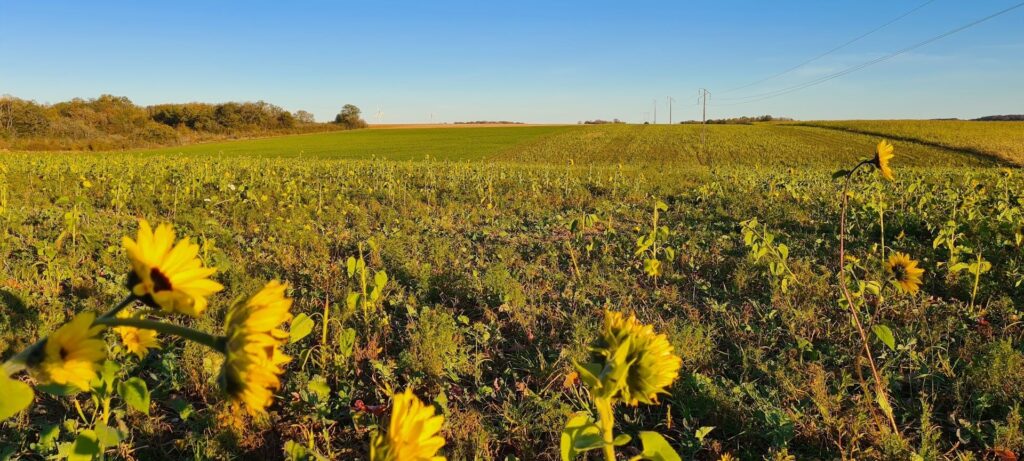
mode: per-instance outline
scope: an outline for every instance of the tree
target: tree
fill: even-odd
[[[313,114],[307,111],[303,110],[297,110],[293,115],[295,120],[301,124],[310,124],[315,123],[315,119]]]
[[[347,129],[365,128],[368,124],[360,117],[361,111],[357,106],[350,104],[345,104],[340,112],[335,119],[335,123],[343,125]]]

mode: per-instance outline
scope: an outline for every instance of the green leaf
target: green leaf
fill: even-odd
[[[612,444],[617,447],[623,446],[629,443],[632,439],[631,435],[625,434],[620,434],[614,437]]]
[[[283,448],[286,459],[290,461],[305,461],[310,459],[308,450],[302,445],[289,440],[285,443]]]
[[[54,424],[45,427],[40,433],[38,442],[31,444],[31,448],[37,453],[42,454],[46,454],[52,452],[57,446],[56,442],[60,434],[60,430],[61,428],[59,424]]]
[[[664,438],[660,433],[648,431],[643,431],[639,433],[643,448],[643,451],[640,456],[644,459],[654,461],[681,461],[681,457],[677,453]]]
[[[175,399],[170,402],[171,408],[178,412],[179,418],[183,421],[187,421],[191,415],[194,410],[193,406],[185,400],[179,399]]]
[[[94,431],[96,434],[99,445],[103,449],[116,446],[123,440],[121,433],[116,429],[100,423],[96,426]]]
[[[356,309],[360,301],[361,294],[357,293],[349,293],[346,299],[346,304],[348,308],[352,310]]]
[[[595,363],[587,363],[581,364],[575,363],[575,369],[579,374],[581,380],[590,392],[596,392],[600,383],[600,378],[598,377],[602,371],[602,365]]]
[[[705,437],[716,427],[710,426],[702,426],[695,432],[695,436],[701,444],[703,444]],[[801,339],[801,341],[806,342],[806,340]]]
[[[895,350],[895,341],[893,333],[888,326],[879,324],[872,326],[872,330],[876,337],[881,341],[891,350]]]
[[[137,377],[133,377],[118,384],[118,393],[129,406],[144,414],[149,415],[150,399],[150,395],[146,382]]]
[[[344,360],[352,356],[354,350],[356,337],[356,331],[352,328],[346,328],[339,331],[337,338],[338,351]]]
[[[34,397],[34,393],[31,387],[25,383],[18,380],[11,379],[4,372],[0,372],[0,407],[0,421],[5,420],[26,409],[32,402]]]
[[[848,170],[842,170],[842,169],[837,171],[832,174],[832,179],[838,179],[846,176],[851,172]]]
[[[84,430],[78,434],[69,454],[67,458],[70,461],[91,461],[101,453],[98,436],[93,430]]]
[[[351,277],[353,276],[356,270],[356,259],[353,257],[349,257],[346,264],[347,268],[347,274],[350,278]]]
[[[313,378],[307,385],[308,390],[317,397],[317,402],[326,402],[329,398],[331,393],[331,389],[326,380],[318,375]]]
[[[589,414],[582,412],[578,413],[568,420],[561,434],[560,441],[560,449],[562,461],[571,461],[578,457],[582,452],[591,448],[581,449],[577,447],[580,445],[587,445],[590,439],[596,438],[600,443],[600,431]],[[583,438],[585,443],[580,443]]]
[[[290,343],[296,343],[312,333],[315,323],[310,317],[303,313],[301,313],[292,320],[290,328]]]
[[[377,271],[374,276],[374,283],[375,287],[383,288],[388,282],[388,277],[385,271]]]
[[[970,267],[967,263],[960,262],[948,267],[949,272],[953,273],[957,273],[964,270],[968,269]]]
[[[64,397],[76,395],[82,392],[79,388],[71,385],[63,385],[52,383],[46,384],[36,386],[37,390],[56,396]]]
[[[101,386],[95,386],[104,393],[108,394],[114,391],[114,384],[117,374],[120,370],[120,366],[115,361],[107,360],[103,362],[102,369],[100,373],[100,382]]]
[[[883,392],[876,392],[876,402],[879,406],[881,410],[885,413],[888,418],[893,418],[893,409],[885,393]]]

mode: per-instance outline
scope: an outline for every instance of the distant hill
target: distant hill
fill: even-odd
[[[996,115],[981,117],[972,120],[976,121],[1024,121],[1024,114],[1016,114],[1014,115]]]

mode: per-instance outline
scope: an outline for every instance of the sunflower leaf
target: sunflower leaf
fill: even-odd
[[[69,453],[67,459],[70,461],[91,461],[101,452],[100,448],[99,439],[96,433],[92,430],[84,430],[78,434],[74,443],[71,448],[71,453]]]
[[[315,323],[310,317],[303,313],[301,313],[292,320],[289,333],[290,335],[290,343],[296,343],[312,333]]]
[[[5,420],[26,409],[32,402],[35,394],[29,385],[17,380],[11,379],[0,371],[0,396],[4,396],[0,401],[0,421]]]
[[[660,433],[648,431],[643,431],[639,433],[643,448],[641,455],[642,459],[654,461],[681,461],[681,457],[677,453],[664,438]]]
[[[872,330],[876,337],[881,341],[891,350],[895,350],[895,342],[894,335],[892,331],[888,326],[879,324],[872,326]]]
[[[595,438],[599,442],[601,441],[599,428],[595,425],[591,416],[587,413],[581,411],[568,420],[562,431],[560,441],[560,449],[562,461],[571,461],[578,457],[581,453],[587,450],[599,447],[600,443],[595,446],[590,447]]]
[[[118,393],[127,404],[131,407],[146,415],[149,415],[150,399],[150,395],[146,382],[137,377],[133,377],[118,384]]]

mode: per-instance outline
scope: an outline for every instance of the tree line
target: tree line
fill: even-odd
[[[759,122],[786,121],[794,121],[793,118],[773,116],[771,115],[764,115],[760,116],[744,116],[731,118],[715,119],[707,119],[706,124],[751,124]],[[705,122],[699,120],[687,120],[679,122],[681,124],[701,124]]]
[[[93,99],[78,98],[53,104],[44,104],[11,96],[0,96],[0,148],[32,150],[106,150],[183,144],[202,140],[342,129],[364,128],[366,124],[358,117],[359,109],[348,104],[334,123],[318,123],[310,112],[300,110],[293,113],[267,102],[181,103],[140,106],[123,96],[102,95]],[[348,118],[339,120],[347,110]],[[354,108],[355,118],[350,117]]]

